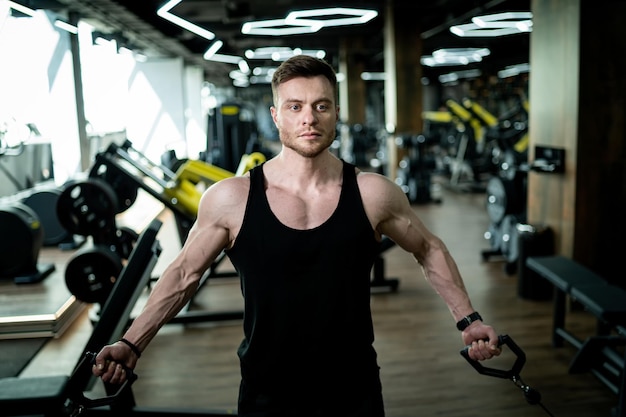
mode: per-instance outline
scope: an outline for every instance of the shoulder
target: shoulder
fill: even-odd
[[[380,201],[386,201],[390,202],[399,198],[405,199],[406,197],[399,186],[398,186],[386,176],[377,173],[358,171],[357,169],[357,181],[361,195],[365,202],[369,202],[369,200]]]
[[[247,199],[250,186],[250,178],[247,176],[238,176],[224,179],[211,185],[203,194],[200,205],[216,205],[219,207],[225,205],[236,205],[246,201]]]
[[[362,172],[357,172],[357,180],[359,189],[365,210],[373,226],[377,229],[380,224],[385,222],[392,217],[405,214],[411,210],[408,198],[401,188],[387,177],[378,173]]]

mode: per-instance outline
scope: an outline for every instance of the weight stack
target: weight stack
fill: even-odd
[[[518,297],[531,300],[548,300],[552,298],[553,292],[553,285],[535,272],[526,267],[526,259],[531,256],[548,256],[554,254],[554,234],[551,228],[544,226],[533,226],[525,224],[517,224],[518,242]]]

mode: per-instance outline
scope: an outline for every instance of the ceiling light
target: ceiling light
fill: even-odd
[[[219,54],[216,53],[209,57],[210,58],[205,58],[206,60],[218,62],[227,63],[238,65],[242,58],[238,56]]]
[[[171,0],[162,6],[157,10],[157,15],[197,35],[206,39],[211,40],[215,38],[215,34],[214,33],[203,28],[177,16],[171,13],[169,11],[183,0]]]
[[[36,11],[32,9],[15,2],[11,1],[7,1],[9,8],[13,9],[19,12],[29,16],[34,17],[36,12]]]
[[[212,56],[216,54],[216,53],[223,45],[223,41],[219,40],[218,40],[214,42],[213,42],[209,48],[206,51],[203,56],[204,60],[209,60]]]
[[[440,83],[444,84],[449,83],[453,83],[461,79],[466,79],[479,77],[483,73],[478,69],[472,69],[474,70],[459,71],[446,74],[443,74],[438,77]]]
[[[278,47],[261,47],[253,50],[246,50],[245,53],[246,58],[251,59],[260,59],[264,60],[271,59],[275,61],[283,61],[295,55],[304,55],[313,56],[322,59],[327,55],[324,50],[304,50],[300,48]]]
[[[360,76],[362,80],[367,81],[371,81],[386,80],[386,73],[384,72],[362,72]]]
[[[505,69],[498,71],[498,77],[502,79],[518,75],[522,73],[526,73],[530,72],[530,65],[527,63],[524,63],[505,67]]]
[[[506,12],[489,15],[479,16],[472,18],[472,23],[453,26],[450,27],[450,32],[461,37],[494,37],[522,33],[526,33],[532,30],[532,12]]]
[[[57,19],[54,23],[55,26],[70,33],[74,34],[78,34],[78,28],[75,26]]]
[[[374,10],[359,9],[337,7],[330,8],[310,10],[294,11],[288,14],[285,20],[291,24],[307,24],[322,23],[324,27],[353,25],[366,23],[377,16],[378,12]],[[303,19],[310,17],[329,17],[332,16],[351,16],[345,17],[321,19]]]
[[[284,35],[305,34],[315,33],[323,27],[323,22],[299,23],[287,23],[285,19],[274,19],[272,20],[256,21],[244,23],[241,29],[242,34],[255,35],[280,36]]]
[[[467,65],[471,63],[480,62],[484,56],[488,56],[491,51],[487,48],[450,48],[446,49],[440,49],[433,52],[432,56],[421,56],[421,64],[431,67],[461,65]]]

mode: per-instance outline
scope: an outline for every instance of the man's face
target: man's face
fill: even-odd
[[[335,96],[330,83],[323,75],[309,78],[301,77],[292,79],[278,86],[275,105],[271,109],[272,118],[278,130],[280,139],[284,146],[293,150],[304,157],[315,157],[328,148],[335,139],[335,131],[338,118],[338,109],[335,103]]]

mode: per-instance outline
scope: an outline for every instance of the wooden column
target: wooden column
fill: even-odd
[[[530,101],[529,127],[531,152],[530,161],[534,160],[534,149],[536,145],[564,148],[566,152],[566,168],[564,174],[530,173],[528,187],[528,220],[530,224],[547,225],[555,231],[557,253],[571,257],[610,279],[610,272],[621,269],[620,257],[626,249],[625,239],[614,239],[626,233],[626,153],[625,101],[626,97],[626,59],[622,52],[626,47],[626,28],[621,21],[626,14],[626,3],[618,0],[604,2],[601,7],[578,0],[565,2],[557,0],[532,0],[533,22],[530,53],[531,74],[529,95]],[[616,279],[626,283],[622,275]]]
[[[423,110],[422,97],[422,69],[420,61],[422,49],[421,31],[412,14],[405,11],[399,1],[396,6],[393,1],[389,0],[385,10],[385,41],[384,50],[386,79],[385,84],[385,115],[387,130],[396,135],[421,133],[423,126],[421,115]],[[395,179],[397,170],[397,165],[402,156],[398,151],[392,138],[390,138],[389,149],[388,177]]]
[[[364,124],[366,120],[366,88],[365,83],[361,78],[361,73],[366,69],[363,58],[363,39],[359,37],[342,38],[340,45],[340,71],[346,75],[345,86],[341,91],[344,93],[341,99],[341,112],[342,120],[350,125],[357,124]]]

